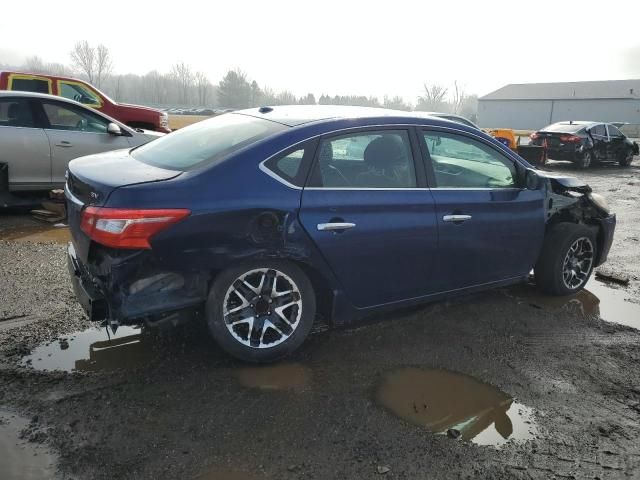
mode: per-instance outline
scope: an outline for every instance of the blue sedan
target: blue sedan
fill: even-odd
[[[569,295],[583,288],[594,268],[606,260],[616,224],[604,198],[575,178],[549,175],[538,170],[485,133],[461,124],[423,115],[379,109],[319,106],[286,106],[245,110],[226,114],[192,125],[141,147],[80,158],[70,162],[65,188],[73,242],[69,246],[68,262],[75,293],[91,319],[111,324],[175,322],[204,314],[212,336],[223,349],[237,358],[256,362],[273,361],[294,351],[302,344],[319,312],[339,326],[371,313],[525,281],[533,268],[537,285],[550,294]]]

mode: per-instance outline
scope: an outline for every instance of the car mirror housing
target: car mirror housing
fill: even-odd
[[[525,175],[525,185],[526,189],[531,190],[538,190],[540,187],[540,176],[532,169],[527,169]]]
[[[107,127],[107,131],[109,134],[116,135],[122,135],[122,131],[120,127],[116,124],[112,122],[110,123],[109,123]]]

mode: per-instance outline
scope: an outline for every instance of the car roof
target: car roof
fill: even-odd
[[[0,97],[22,97],[37,98],[55,100],[63,101],[72,104],[76,105],[80,105],[86,108],[87,107],[73,100],[58,96],[49,94],[40,93],[23,91],[15,90],[0,90]]]
[[[263,107],[236,111],[233,113],[248,115],[269,120],[293,127],[308,123],[344,119],[378,118],[382,119],[401,118],[421,120],[429,116],[422,112],[411,112],[381,108],[371,107],[328,105],[288,105],[284,106]],[[437,118],[442,121],[449,121],[445,119]]]

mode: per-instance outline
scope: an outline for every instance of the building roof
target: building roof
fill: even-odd
[[[505,86],[480,98],[479,100],[555,100],[578,99],[640,99],[640,79],[631,79],[629,80],[617,80],[549,83],[511,84]]]

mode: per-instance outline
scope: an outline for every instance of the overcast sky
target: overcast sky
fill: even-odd
[[[215,84],[228,69],[239,67],[262,86],[290,90],[296,94],[328,94],[401,95],[412,102],[421,92],[423,82],[449,84],[457,79],[469,93],[485,94],[508,83],[640,78],[640,1],[545,1],[408,1],[300,0],[226,1],[192,0],[108,2],[93,1],[62,4],[58,1],[3,2],[0,18],[0,63],[16,63],[31,55],[38,55],[46,61],[69,63],[69,52],[78,40],[104,44],[111,50],[116,73],[145,73],[153,68],[166,73],[174,63],[183,61],[206,73]]]

